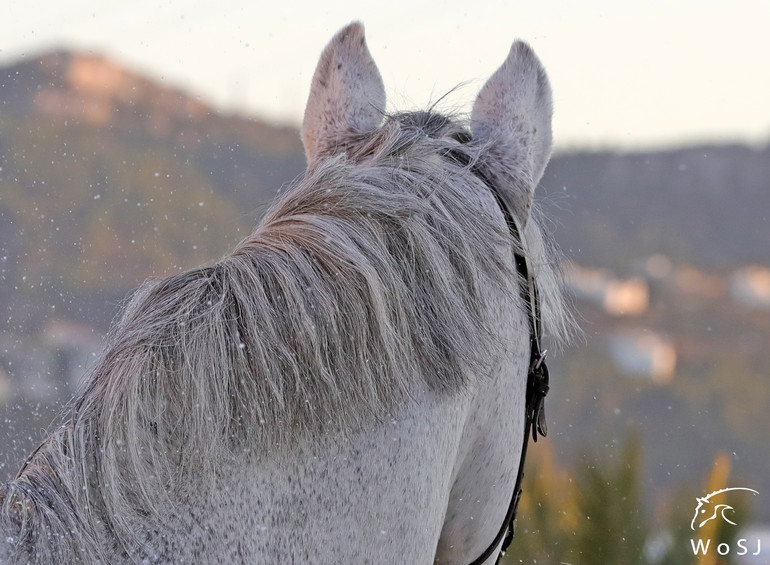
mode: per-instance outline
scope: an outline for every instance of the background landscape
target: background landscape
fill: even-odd
[[[552,392],[548,400],[549,438],[535,447],[525,504],[561,514],[564,531],[582,534],[544,541],[543,529],[520,518],[524,532],[515,541],[535,556],[548,544],[547,562],[557,563],[596,545],[576,517],[591,511],[588,484],[632,505],[639,518],[624,535],[637,538],[641,562],[667,562],[676,526],[689,526],[690,500],[702,495],[717,471],[770,497],[770,454],[766,434],[770,420],[770,346],[770,144],[712,145],[633,153],[569,151],[554,156],[541,185],[542,210],[551,218],[554,236],[571,261],[566,273],[584,335],[551,360]],[[0,482],[9,481],[79,384],[105,333],[127,295],[147,277],[160,277],[216,260],[247,235],[273,197],[305,168],[297,130],[216,111],[200,99],[91,53],[56,51],[0,69]],[[751,523],[770,522],[770,505],[753,504]],[[608,541],[602,562],[636,563],[613,554]]]

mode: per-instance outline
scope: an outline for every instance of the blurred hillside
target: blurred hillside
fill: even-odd
[[[297,130],[251,119],[221,115],[200,100],[95,55],[56,52],[0,70],[0,422],[0,481],[13,474],[60,404],[71,395],[123,298],[145,278],[162,276],[218,259],[246,235],[280,187],[301,173],[305,162]],[[770,147],[711,146],[642,154],[574,153],[554,157],[540,186],[556,238],[574,262],[568,273],[586,340],[552,361],[553,389],[548,408],[552,440],[563,464],[581,464],[585,447],[600,457],[614,454],[623,428],[639,430],[644,454],[643,488],[649,512],[680,484],[705,476],[718,450],[734,454],[734,475],[761,492],[770,492],[770,455],[764,433],[770,423],[767,376],[770,371]]]
[[[115,308],[105,308],[100,301],[121,297],[141,280],[208,261],[226,251],[240,236],[247,234],[259,211],[283,183],[300,173],[305,163],[296,130],[247,119],[219,115],[195,98],[134,73],[98,56],[56,52],[3,70],[0,81],[0,249],[3,282],[0,297],[5,308],[13,301],[14,330],[38,327],[41,314],[32,308],[19,315],[20,301],[37,302],[46,289],[57,288],[44,297],[55,304],[59,314],[73,315],[85,307],[100,329],[105,328]]]
[[[760,148],[741,146],[703,146],[670,151],[632,154],[597,153],[561,155],[551,161],[541,184],[549,200],[557,204],[555,216],[559,221],[557,236],[570,257],[581,263],[627,270],[634,266],[634,262],[654,254],[663,254],[680,263],[690,263],[702,268],[724,270],[752,263],[770,264],[770,145]]]

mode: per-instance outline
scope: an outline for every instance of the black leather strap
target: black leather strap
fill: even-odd
[[[524,437],[516,481],[506,517],[497,535],[484,552],[469,565],[481,565],[491,557],[501,547],[496,563],[500,561],[513,539],[518,505],[521,497],[525,463],[530,434],[533,442],[537,442],[538,435],[545,437],[547,433],[544,405],[545,397],[549,390],[549,374],[545,361],[546,351],[541,349],[541,339],[542,333],[540,299],[537,285],[530,271],[526,256],[517,250],[514,256],[515,266],[520,279],[519,291],[523,302],[527,307],[530,336],[530,358],[526,389]],[[447,151],[444,156],[463,166],[468,167],[491,191],[506,220],[512,239],[520,244],[519,249],[524,247],[520,229],[512,212],[500,194],[497,186],[481,167],[474,163],[466,153],[459,149]]]

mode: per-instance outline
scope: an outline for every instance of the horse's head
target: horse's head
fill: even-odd
[[[502,65],[484,85],[474,103],[470,123],[473,144],[483,149],[480,160],[523,226],[527,222],[536,186],[550,157],[552,146],[551,120],[552,112],[551,90],[544,68],[527,43],[515,41]],[[302,127],[302,137],[310,169],[317,166],[323,159],[345,153],[350,155],[379,128],[385,116],[385,91],[380,73],[366,46],[363,25],[353,22],[336,34],[322,53],[313,78]]]
[[[697,505],[691,523],[691,528],[693,531],[720,516],[727,522],[735,526],[737,524],[729,519],[725,513],[734,511],[733,507],[727,504],[718,504],[711,499],[728,491],[739,490],[750,491],[756,495],[758,492],[750,488],[738,487],[732,487],[719,490],[711,493],[704,497],[700,497],[696,498]]]

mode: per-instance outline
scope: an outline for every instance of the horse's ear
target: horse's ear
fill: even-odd
[[[544,68],[530,47],[525,42],[515,41],[505,61],[482,88],[474,104],[471,119],[471,128],[475,140],[489,144],[489,164],[492,173],[506,180],[500,190],[504,191],[523,225],[528,219],[535,188],[542,176],[552,151],[552,132],[551,128],[552,106],[551,89]]]
[[[382,121],[385,104],[385,92],[381,76],[366,44],[363,25],[355,21],[339,31],[323,51],[313,77],[308,101],[305,111],[302,129],[302,138],[309,164],[315,162],[321,157],[333,155],[342,151],[347,140],[353,135],[375,130]]]

